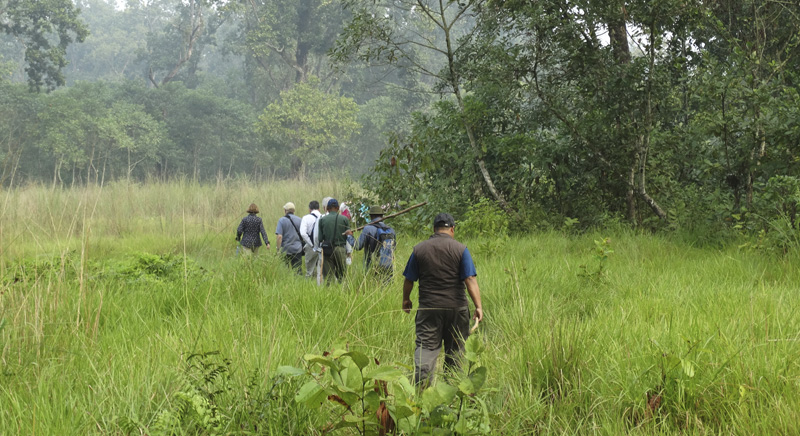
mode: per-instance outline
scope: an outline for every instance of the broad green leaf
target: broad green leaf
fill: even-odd
[[[364,353],[357,351],[351,351],[342,355],[350,357],[353,361],[358,367],[358,368],[363,370],[365,367],[369,365],[370,360]]]
[[[348,352],[346,349],[337,347],[333,349],[330,353],[330,357],[334,359],[338,359],[342,356],[347,354]]]
[[[364,397],[364,403],[370,410],[375,411],[379,408],[380,403],[381,399],[380,395],[374,391],[368,391]]]
[[[465,418],[463,414],[456,424],[453,429],[456,434],[466,434],[468,430],[467,423]]]
[[[394,381],[396,386],[399,386],[406,395],[410,397],[416,393],[416,388],[413,386],[408,378],[403,375]],[[387,380],[390,381],[392,380]]]
[[[486,376],[486,367],[479,367],[472,372],[468,377],[463,379],[459,385],[459,390],[467,395],[473,395],[477,393],[481,388],[485,382]]]
[[[485,346],[479,336],[475,334],[470,335],[465,344],[465,357],[468,361],[473,363],[477,362],[480,356],[485,350]]]
[[[458,392],[458,388],[457,388],[446,383],[439,383],[434,388],[444,404],[450,404]]]
[[[360,370],[355,362],[349,361],[343,364],[345,367],[342,371],[342,379],[346,387],[350,390],[355,392],[359,392],[363,391],[363,382]]]
[[[352,405],[355,404],[360,401],[360,395],[356,393],[350,392],[344,392],[343,391],[342,396],[348,403]]]
[[[437,407],[444,404],[444,401],[441,396],[435,389],[430,388],[423,391],[422,396],[422,403],[426,410],[433,411]]]
[[[412,408],[405,405],[397,405],[397,406],[389,408],[391,414],[393,418],[396,422],[400,420],[411,416],[415,414]]]
[[[277,372],[281,375],[286,375],[292,377],[302,375],[306,373],[305,369],[289,366],[279,366]]]
[[[319,364],[338,371],[341,369],[337,362],[331,358],[319,355],[307,354],[302,357],[310,364],[315,364],[313,363]]]
[[[364,422],[365,418],[357,416],[351,415],[345,415],[343,418],[344,421],[352,423],[359,423]]]
[[[404,375],[400,370],[387,366],[381,366],[365,374],[365,379],[370,380],[381,380],[389,382],[394,382]]]
[[[315,381],[310,381],[301,387],[295,397],[296,402],[305,404],[311,408],[319,408],[327,395],[323,388]]]
[[[398,419],[394,416],[396,423],[398,431],[399,430],[398,434],[410,434],[423,435],[424,433],[418,429],[419,417],[417,416],[411,415],[403,419]]]

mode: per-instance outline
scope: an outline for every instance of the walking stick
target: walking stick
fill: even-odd
[[[405,209],[390,215],[387,215],[381,218],[377,219],[355,229],[355,231],[359,231],[363,229],[368,225],[380,222],[389,218],[392,218],[408,212],[414,209],[418,208],[427,204],[429,202],[425,201],[424,202],[417,204]]]
[[[474,324],[470,330],[470,334],[472,334],[479,326],[479,322],[480,322],[476,317]]]
[[[318,264],[317,278],[317,282],[318,286],[321,286],[323,282],[322,271],[324,258],[324,254],[320,251],[318,254],[318,259],[317,266]]]

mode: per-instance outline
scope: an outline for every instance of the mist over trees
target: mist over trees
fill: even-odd
[[[200,181],[243,176],[261,179],[318,175],[329,172],[356,177],[369,170],[391,130],[402,131],[412,111],[424,108],[431,95],[408,90],[399,75],[350,66],[333,67],[327,55],[350,15],[340,3],[315,0],[290,1],[132,0],[123,3],[109,0],[49,0],[31,8],[28,2],[7,2],[0,10],[0,72],[0,110],[2,114],[2,180],[6,185],[40,181],[58,186],[126,180],[143,181],[186,177]],[[32,56],[28,40],[41,41],[41,52],[53,58]],[[51,49],[61,37],[63,52]],[[27,88],[52,92],[28,93]]]
[[[364,175],[380,201],[428,201],[461,215],[480,200],[506,215],[519,227],[622,223],[639,227],[686,230],[711,235],[724,228],[796,234],[800,160],[800,4],[772,0],[656,1],[469,0],[464,2],[275,0],[129,0],[123,4],[101,0],[20,2],[0,1],[0,145],[4,185],[41,181],[56,186],[126,180],[312,177],[323,172]]]

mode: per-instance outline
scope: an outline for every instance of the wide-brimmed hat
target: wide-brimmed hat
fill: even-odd
[[[384,215],[384,212],[381,206],[372,206],[371,208],[370,206],[369,213],[371,215]]]
[[[287,202],[283,207],[284,210],[294,210],[295,208],[295,207],[294,203],[290,202]]]

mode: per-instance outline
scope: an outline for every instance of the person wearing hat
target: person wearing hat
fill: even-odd
[[[260,217],[256,216],[259,212],[258,206],[252,202],[247,211],[248,215],[242,219],[237,229],[236,241],[239,241],[245,255],[256,254],[259,248],[262,244],[261,239],[262,237],[267,250],[271,247],[262,221]]]
[[[315,250],[322,251],[323,256],[322,263],[322,274],[325,280],[329,281],[333,279],[339,280],[343,278],[346,269],[345,265],[346,253],[345,247],[347,243],[345,232],[350,229],[350,223],[347,218],[339,214],[339,202],[335,199],[330,199],[327,205],[328,214],[322,217],[317,221],[318,225],[318,230],[315,245]]]
[[[454,239],[455,221],[449,213],[439,213],[433,221],[434,235],[415,246],[404,270],[404,277],[402,309],[409,314],[412,308],[411,295],[415,281],[419,284],[419,308],[416,314],[416,346],[414,358],[415,369],[414,380],[418,385],[427,386],[432,382],[434,369],[442,347],[445,353],[445,368],[457,367],[469,332],[470,313],[465,288],[475,306],[473,318],[480,322],[483,318],[481,298],[475,267],[467,247]]]
[[[288,202],[283,207],[285,216],[281,217],[278,222],[275,232],[279,251],[284,257],[284,259],[297,273],[302,275],[303,242],[300,232],[301,219],[295,215],[295,206],[292,202]]]
[[[353,232],[348,229],[348,242],[352,245],[355,250],[359,250],[364,249],[365,253],[364,260],[366,272],[370,270],[370,266],[374,265],[374,271],[379,275],[385,277],[388,281],[392,277],[394,269],[393,265],[396,234],[395,230],[383,222],[374,222],[383,218],[384,212],[380,206],[372,206],[369,210],[369,214],[371,223],[365,226],[357,241],[352,236]]]

